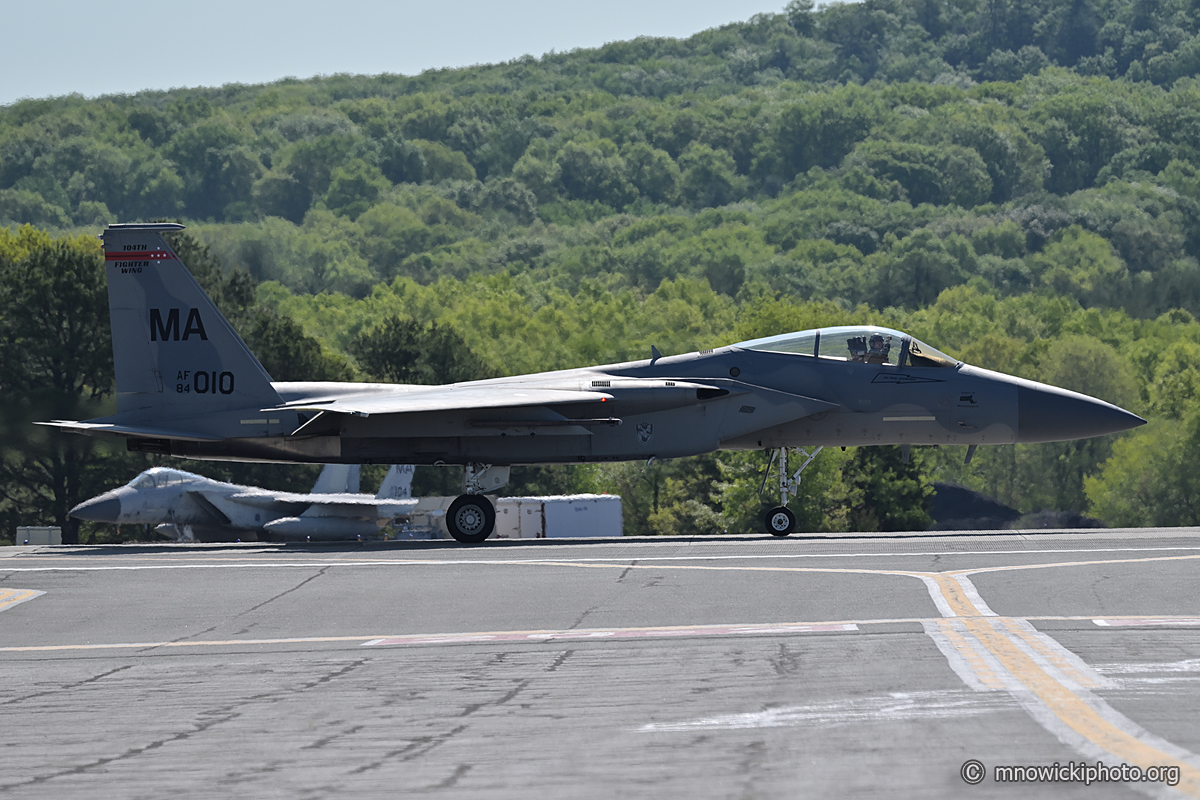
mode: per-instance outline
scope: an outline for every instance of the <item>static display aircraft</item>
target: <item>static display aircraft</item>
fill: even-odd
[[[106,492],[71,509],[70,514],[80,519],[119,524],[152,524],[172,535],[185,531],[201,541],[231,541],[253,533],[263,539],[277,541],[300,540],[346,540],[379,536],[383,528],[394,520],[410,513],[417,503],[410,495],[413,466],[391,466],[376,496],[359,494],[359,466],[329,465],[322,473],[310,494],[281,492],[221,482],[180,470],[157,467],[142,472],[125,486]]]
[[[125,437],[128,449],[198,459],[325,463],[455,464],[464,466],[463,493],[447,511],[447,527],[459,542],[482,542],[494,528],[495,510],[483,494],[507,483],[510,465],[644,460],[690,456],[722,449],[776,451],[781,505],[766,516],[768,531],[781,536],[792,532],[796,520],[786,507],[803,470],[822,446],[969,444],[968,461],[976,445],[1059,441],[1109,434],[1145,424],[1137,415],[1085,395],[964,364],[901,332],[872,326],[831,328],[786,334],[665,358],[654,347],[648,360],[438,386],[319,382],[274,382],[159,234],[184,227],[163,223],[112,225],[102,234],[109,294],[118,413],[99,419],[43,423],[87,434]],[[797,448],[806,461],[790,474],[787,453]]]

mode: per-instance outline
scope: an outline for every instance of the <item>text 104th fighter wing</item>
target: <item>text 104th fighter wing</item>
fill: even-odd
[[[690,456],[727,448],[775,450],[781,505],[766,516],[770,533],[789,534],[795,524],[786,502],[794,495],[800,471],[823,446],[966,444],[977,445],[1059,441],[1115,433],[1145,422],[1119,407],[1081,394],[964,364],[901,332],[873,326],[830,328],[786,334],[705,351],[622,363],[437,386],[361,383],[273,381],[161,236],[182,226],[174,224],[130,224],[109,226],[102,235],[106,257],[117,393],[117,413],[90,421],[48,423],[81,433],[125,437],[130,449],[200,459],[319,463],[457,464],[465,467],[462,494],[448,510],[448,529],[462,542],[480,542],[491,533],[496,514],[484,494],[506,484],[510,465],[618,461]]]

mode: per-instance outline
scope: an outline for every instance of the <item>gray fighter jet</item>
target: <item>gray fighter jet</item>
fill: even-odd
[[[791,333],[665,358],[654,348],[648,360],[438,386],[318,382],[274,382],[159,234],[183,227],[166,223],[110,225],[103,234],[113,338],[118,413],[94,420],[45,423],[87,434],[125,437],[129,449],[189,458],[324,463],[402,463],[464,466],[463,493],[447,511],[447,527],[460,542],[481,542],[493,530],[495,510],[483,494],[507,483],[510,465],[641,460],[689,456],[724,449],[776,451],[781,503],[765,520],[771,534],[788,535],[796,523],[786,507],[803,470],[822,446],[969,444],[968,460],[976,445],[1059,441],[1114,433],[1145,423],[1137,415],[1088,396],[964,364],[899,331],[869,326],[832,328]],[[804,461],[795,472],[788,471],[788,453],[798,448]]]
[[[309,494],[279,492],[217,481],[180,470],[159,467],[146,470],[124,486],[108,491],[71,509],[70,514],[80,519],[118,524],[147,524],[183,540],[230,541],[251,536],[270,541],[347,540],[378,537],[389,522],[409,514],[418,501],[409,498],[413,466],[391,466],[376,496],[358,494],[360,468],[356,465],[327,465]]]

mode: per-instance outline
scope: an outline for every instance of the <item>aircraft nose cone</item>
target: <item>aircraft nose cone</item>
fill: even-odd
[[[69,514],[79,519],[90,521],[116,523],[121,513],[120,498],[107,493],[86,501],[71,509]]]
[[[1042,442],[1063,441],[1097,436],[1119,432],[1145,424],[1146,420],[1117,406],[1082,394],[1045,385],[1018,385],[1018,442]]]

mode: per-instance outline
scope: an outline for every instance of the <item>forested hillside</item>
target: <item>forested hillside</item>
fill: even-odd
[[[65,522],[66,507],[144,469],[146,457],[30,427],[29,420],[94,413],[112,398],[107,312],[94,235],[109,221],[181,218],[188,262],[277,379],[354,377],[430,382],[584,365],[699,348],[816,325],[875,322],[903,328],[963,360],[1094,394],[1152,418],[1151,425],[1124,437],[1056,445],[983,448],[968,468],[961,448],[922,449],[908,468],[883,449],[825,453],[809,471],[798,517],[809,530],[927,525],[922,504],[931,480],[958,481],[1021,509],[1087,512],[1113,525],[1200,524],[1200,483],[1185,466],[1200,457],[1200,0],[877,0],[822,8],[797,0],[784,10],[682,39],[643,39],[495,65],[403,76],[343,76],[107,97],[25,100],[0,111],[0,375],[5,402],[0,511],[8,536],[14,524]],[[508,492],[590,490],[622,492],[628,532],[747,531],[759,526],[761,454],[723,454],[662,464],[517,470]],[[313,469],[206,464],[195,471],[306,489]],[[418,473],[418,490],[452,491],[458,474],[430,469]]]

